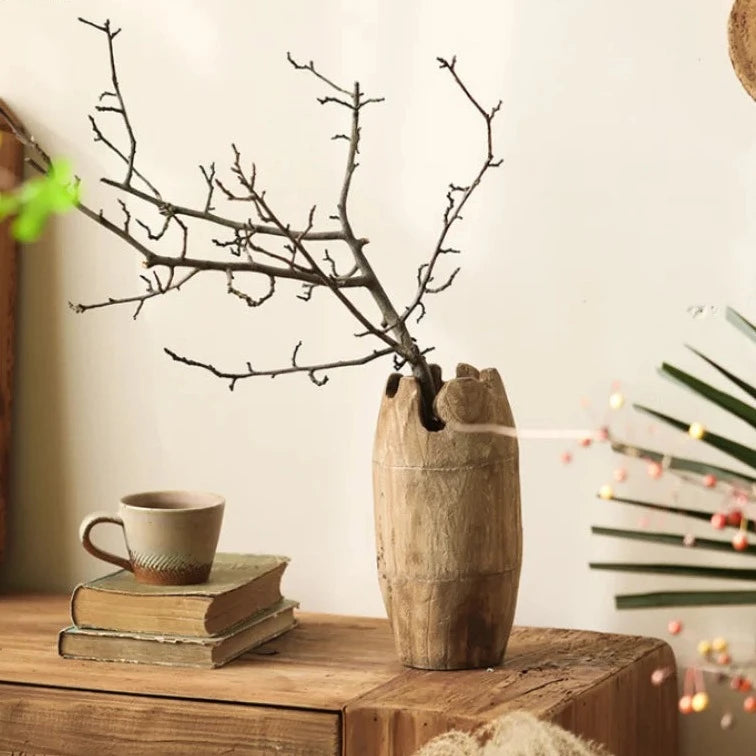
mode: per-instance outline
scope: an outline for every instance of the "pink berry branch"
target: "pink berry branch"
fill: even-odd
[[[645,459],[650,477],[658,479],[668,472],[717,494],[724,495],[730,505],[714,511],[618,496],[611,485],[605,484],[598,491],[599,498],[709,523],[714,530],[722,531],[728,528],[735,531],[730,540],[695,537],[692,533],[668,533],[630,530],[593,526],[593,534],[692,549],[700,553],[707,551],[724,551],[738,553],[747,559],[756,556],[756,546],[748,536],[756,532],[756,480],[751,471],[756,469],[756,448],[753,444],[753,432],[756,428],[755,387],[693,348],[695,354],[748,398],[740,398],[666,362],[661,365],[660,373],[731,415],[750,429],[750,435],[746,443],[710,431],[701,423],[684,421],[643,405],[633,405],[635,409],[685,433],[688,443],[713,447],[751,470],[735,470],[712,465],[707,462],[664,454],[611,439],[613,450],[626,456]],[[756,590],[740,591],[669,591],[615,596],[617,609],[675,606],[756,605]],[[591,569],[652,574],[659,574],[756,582],[756,568],[724,567],[694,564],[644,563],[590,563]],[[756,344],[756,327],[733,309],[727,307],[726,318]],[[618,410],[625,403],[620,394],[610,397],[610,407]],[[623,483],[627,474],[620,468],[614,479]]]
[[[158,227],[139,219],[123,199],[118,199],[123,217],[117,221],[79,201],[78,210],[117,237],[142,258],[144,292],[92,303],[70,305],[77,312],[124,304],[135,306],[135,318],[147,301],[179,290],[198,275],[212,272],[224,274],[227,293],[249,308],[259,308],[276,294],[278,281],[293,281],[302,287],[297,297],[307,303],[316,291],[328,290],[360,325],[355,337],[369,336],[380,341],[380,347],[354,358],[311,362],[300,361],[301,341],[295,346],[288,366],[275,369],[259,369],[248,360],[242,370],[229,370],[164,349],[178,363],[203,369],[227,381],[231,389],[242,379],[304,372],[316,386],[326,384],[331,369],[361,365],[391,355],[397,370],[408,364],[420,387],[423,423],[431,429],[443,426],[432,405],[441,384],[440,370],[425,359],[432,347],[421,348],[406,324],[414,313],[418,323],[426,313],[426,297],[449,289],[460,270],[456,267],[443,281],[436,281],[437,264],[442,256],[460,252],[448,244],[450,232],[487,172],[502,163],[494,158],[492,124],[502,102],[487,110],[478,102],[458,73],[456,59],[438,58],[439,67],[447,73],[485,124],[485,150],[481,164],[468,185],[449,183],[439,236],[427,262],[418,268],[416,292],[400,313],[377,276],[365,251],[370,240],[355,231],[349,213],[349,200],[360,152],[363,109],[384,99],[366,96],[358,81],[350,88],[340,86],[317,69],[313,62],[299,63],[289,53],[286,57],[295,70],[311,74],[328,92],[317,99],[321,105],[342,107],[349,116],[349,129],[332,137],[347,142],[344,174],[334,209],[326,218],[333,225],[322,227],[315,203],[311,206],[302,225],[283,218],[259,183],[255,163],[245,168],[239,148],[232,143],[233,159],[230,168],[233,185],[218,178],[215,163],[199,166],[206,192],[202,206],[192,207],[168,202],[137,161],[138,142],[119,80],[114,43],[121,30],[112,28],[110,20],[100,24],[81,18],[81,22],[106,36],[111,86],[99,95],[94,115],[89,116],[94,138],[126,165],[122,179],[103,177],[100,181],[160,216]],[[41,172],[51,164],[49,155],[24,128],[17,124],[16,135],[29,147],[28,163]],[[195,254],[191,240],[193,224],[208,224],[218,231],[212,242],[215,254]],[[126,134],[126,145],[121,148],[100,124],[100,116],[117,116]],[[339,273],[333,256],[322,246],[327,243],[345,246],[351,259],[347,272]],[[233,219],[217,209],[217,200],[249,209],[245,220]],[[366,291],[377,310],[377,316],[363,311],[349,294],[355,291]],[[261,280],[266,284],[263,293],[251,293],[245,284]],[[166,251],[166,243],[174,244],[174,252]]]

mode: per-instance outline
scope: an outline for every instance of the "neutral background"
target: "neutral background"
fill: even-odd
[[[613,381],[620,380],[627,396],[747,439],[747,430],[654,373],[661,360],[698,368],[683,344],[692,342],[746,377],[756,366],[747,342],[721,318],[727,303],[756,318],[756,104],[744,93],[727,60],[726,20],[732,0],[564,0],[472,2],[374,0],[162,2],[2,0],[0,92],[50,152],[72,159],[90,203],[117,218],[116,195],[97,183],[99,176],[123,177],[123,168],[92,139],[86,116],[108,84],[105,38],[75,20],[80,15],[124,27],[117,43],[122,85],[139,139],[139,164],[168,199],[193,206],[205,202],[198,163],[215,160],[226,178],[231,140],[253,161],[271,202],[298,226],[315,202],[323,219],[332,211],[340,185],[345,145],[329,137],[344,126],[345,112],[316,103],[323,87],[285,62],[287,49],[342,83],[359,79],[368,93],[387,100],[364,111],[363,148],[351,205],[357,232],[370,238],[371,259],[399,307],[412,296],[416,269],[434,247],[447,182],[466,183],[482,157],[482,125],[434,57],[457,54],[460,72],[484,104],[504,100],[494,139],[505,165],[489,176],[454,235],[463,269],[452,289],[430,301],[428,316],[415,333],[448,373],[458,360],[500,368],[520,427],[586,427],[609,421],[619,435],[680,453],[698,453],[687,440],[659,429],[628,409],[611,415],[606,402]],[[225,293],[224,276],[211,276],[146,307],[136,322],[127,307],[76,315],[66,305],[140,292],[138,259],[114,237],[78,214],[60,219],[22,255],[11,543],[1,582],[10,590],[66,590],[109,569],[84,553],[77,541],[77,524],[89,510],[111,510],[126,492],[172,487],[209,489],[228,497],[221,549],[284,553],[293,557],[284,587],[306,610],[383,614],[375,576],[370,471],[372,433],[388,362],[331,374],[327,387],[317,389],[303,376],[243,381],[233,393],[213,376],[172,363],[162,352],[163,345],[225,367],[284,365],[298,339],[303,339],[302,359],[325,360],[359,354],[352,323],[321,291],[306,305],[285,285],[269,304],[253,312]],[[650,549],[590,536],[590,524],[637,527],[639,514],[597,501],[593,495],[617,462],[606,447],[579,451],[574,442],[524,441],[521,448],[525,552],[517,622],[664,635],[669,611],[615,612],[613,593],[693,586],[689,582],[588,571],[589,559],[709,559],[678,550]],[[684,611],[685,633],[673,642],[682,664],[691,659],[698,639],[724,633],[742,658],[752,654],[756,611]],[[730,753],[744,753],[756,723],[741,716],[735,731],[720,733],[718,718],[740,699],[716,689],[711,711],[686,721],[686,738],[708,753],[707,737]],[[714,506],[717,498],[666,480],[652,483],[638,464],[624,487],[634,495]],[[104,117],[103,128],[122,145],[124,135],[115,119]],[[684,531],[688,525],[656,517],[650,526]],[[117,549],[120,535],[103,527],[99,542]],[[568,447],[576,453],[571,467],[560,465],[559,454]],[[204,255],[208,240],[198,237],[193,253]],[[705,317],[692,317],[693,305],[708,306]]]

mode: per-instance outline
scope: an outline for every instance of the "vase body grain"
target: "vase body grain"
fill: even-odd
[[[428,669],[457,669],[496,666],[503,658],[514,617],[523,552],[517,439],[473,427],[491,424],[514,426],[512,414],[498,371],[490,369],[481,371],[461,364],[456,377],[444,384],[436,399],[436,411],[446,424],[441,431],[427,431],[420,421],[419,390],[414,378],[392,376],[382,400],[373,453],[373,481],[379,582],[400,659],[407,666]]]

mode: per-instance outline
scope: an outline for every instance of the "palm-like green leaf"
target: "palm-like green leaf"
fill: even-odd
[[[667,468],[673,471],[688,472],[703,476],[710,474],[715,476],[718,480],[740,486],[748,487],[756,483],[756,477],[732,470],[697,460],[667,455],[661,452],[613,440],[611,444],[611,450],[633,458],[641,458],[666,464]]]
[[[756,591],[669,591],[615,596],[616,609],[698,606],[756,605]],[[737,488],[754,486],[755,479],[749,475],[696,460],[672,456],[612,440],[612,450],[634,457],[641,457],[663,463],[666,469],[703,476],[710,475]],[[590,563],[591,569],[710,578],[756,581],[756,569],[653,563]],[[749,404],[665,362],[660,370],[663,375],[681,383],[702,397],[756,428],[756,408]],[[591,531],[595,534],[672,546],[742,553],[751,556],[756,555],[756,545],[749,544],[742,552],[736,551],[728,540],[698,538],[686,545],[681,534],[609,528],[594,526]],[[756,470],[756,449],[706,430],[701,440]],[[714,513],[670,505],[611,496],[612,500],[702,521],[708,521]],[[752,398],[756,400],[756,388],[693,348],[688,348]],[[726,312],[726,319],[752,340],[756,342],[756,327],[729,306]],[[684,432],[689,432],[690,424],[644,406],[634,405],[638,409]],[[743,526],[751,532],[756,532],[756,523],[745,520]]]
[[[656,592],[640,594],[624,594],[615,596],[615,607],[619,609],[709,606],[744,605],[756,605],[756,591],[672,591],[670,592]]]
[[[668,513],[708,522],[715,512],[690,509],[671,505],[613,496],[611,501],[644,507],[644,508]],[[756,523],[750,519],[745,526],[750,532],[756,533]]]
[[[731,541],[725,540],[701,538],[697,537],[689,546],[685,544],[683,534],[642,531],[608,528],[594,525],[591,529],[593,534],[661,544],[692,549],[706,549],[746,555],[756,555],[756,545],[748,545],[744,551],[736,551],[733,547]]]
[[[726,319],[737,328],[756,343],[756,327],[745,318],[732,308],[728,307],[726,309]]]
[[[751,406],[731,395],[718,389],[686,372],[664,362],[660,369],[662,374],[670,377],[686,386],[701,396],[756,428],[756,408]]]
[[[711,446],[746,464],[752,468],[756,469],[756,450],[707,430],[701,440]],[[690,424],[677,419],[642,405],[634,404],[635,408],[656,418],[684,432],[688,431]]]
[[[752,398],[756,399],[756,387],[751,386],[750,384],[736,376],[728,370],[723,367],[691,346],[686,345],[688,349],[698,356],[740,388],[750,395]]]
[[[681,576],[756,581],[756,569],[715,567],[691,565],[648,563],[589,563],[590,569],[657,574],[664,574]]]

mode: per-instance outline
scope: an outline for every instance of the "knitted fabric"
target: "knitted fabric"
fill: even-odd
[[[551,723],[541,721],[526,712],[514,712],[503,716],[470,734],[454,731],[443,734],[425,745],[415,756],[611,756],[606,749],[583,740]]]

